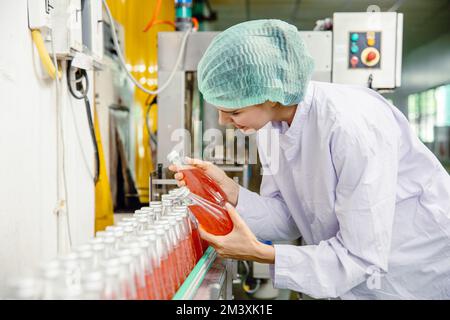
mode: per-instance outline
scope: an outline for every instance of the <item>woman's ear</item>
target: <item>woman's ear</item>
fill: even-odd
[[[264,103],[268,108],[272,108],[276,106],[277,106],[278,103],[277,102],[273,102],[268,100]]]

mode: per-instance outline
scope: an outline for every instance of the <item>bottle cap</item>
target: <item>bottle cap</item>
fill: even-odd
[[[179,188],[177,192],[176,196],[183,199],[187,197],[190,193],[190,191],[187,187],[183,186],[184,187]]]
[[[172,150],[167,156],[167,160],[170,162],[175,164],[176,165],[181,165],[182,163],[180,154],[176,150]]]

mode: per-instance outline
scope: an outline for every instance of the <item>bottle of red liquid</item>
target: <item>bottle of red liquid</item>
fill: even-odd
[[[218,184],[201,170],[191,166],[185,165],[182,161],[180,156],[176,151],[172,151],[167,157],[169,161],[175,164],[184,175],[184,180],[187,186],[179,189],[177,196],[191,200],[189,207],[203,229],[209,233],[216,235],[225,235],[232,231],[233,227],[232,221],[225,207],[227,199],[225,194]]]

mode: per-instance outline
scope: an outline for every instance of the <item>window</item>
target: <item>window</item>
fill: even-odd
[[[422,141],[426,143],[433,143],[435,139],[434,134],[435,130],[435,126],[450,126],[450,84],[422,92],[414,94],[408,96],[408,117],[413,129]]]
[[[437,106],[437,114],[436,125],[439,126],[450,126],[450,83],[449,85],[438,87],[436,90],[435,95]]]

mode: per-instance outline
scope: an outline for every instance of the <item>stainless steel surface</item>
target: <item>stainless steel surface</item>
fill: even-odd
[[[219,165],[219,166],[223,171],[228,172],[240,172],[244,171],[244,168],[240,166],[223,166]]]
[[[246,164],[244,165],[243,166],[243,181],[242,183],[243,187],[248,189],[249,185],[249,174],[250,174],[249,170],[249,166]]]
[[[253,266],[252,270],[253,274],[253,277],[259,279],[270,279],[270,272],[269,265],[256,262],[253,262]]]
[[[226,259],[226,268],[227,274],[226,272],[225,289],[225,294],[224,296],[226,300],[232,300],[234,299],[233,294],[233,282],[237,277],[237,262],[236,260]]]
[[[217,257],[214,262],[207,274],[205,276],[201,284],[198,288],[194,296],[193,295],[193,300],[232,300],[233,297],[232,292],[232,281],[233,277],[231,265],[236,263],[236,261],[221,258]]]
[[[191,71],[196,71],[198,63],[212,40],[219,32],[193,32],[188,36],[184,58],[180,66],[179,70],[184,72]],[[170,72],[175,64],[176,59],[181,45],[181,41],[184,34],[183,32],[158,32],[158,72]]]
[[[158,95],[158,129],[157,140],[158,144],[157,149],[157,162],[164,164],[164,167],[167,167],[167,163],[166,156],[176,145],[180,145],[181,148],[187,148],[190,139],[186,139],[183,135],[183,131],[186,117],[184,105],[185,97],[184,86],[185,88],[185,72],[181,71],[177,72],[167,89]],[[158,83],[165,83],[169,76],[170,72],[159,70],[158,73]],[[161,56],[161,50],[158,50],[159,60],[163,59]]]
[[[205,106],[201,108],[198,94],[196,76],[197,65],[212,40],[218,33],[214,32],[197,32],[189,35],[186,46],[184,57],[174,80],[168,89],[158,95],[158,138],[157,159],[158,163],[162,163],[165,168],[168,164],[165,157],[174,147],[178,150],[183,150],[189,155],[196,157],[202,157],[203,145],[203,133],[206,129],[219,127],[217,123],[217,111],[213,108]],[[183,32],[159,32],[158,37],[158,82],[163,82],[167,79],[175,63],[181,44]]]
[[[327,71],[331,72],[332,42],[332,31],[299,31],[300,36],[302,37],[315,62],[316,68],[319,72]],[[180,65],[179,71],[197,71],[198,63],[212,40],[220,32],[195,32],[188,37],[184,59]],[[184,32],[158,32],[158,72],[170,72],[174,66],[181,43]]]
[[[176,179],[152,179],[153,184],[170,185],[176,185]]]

